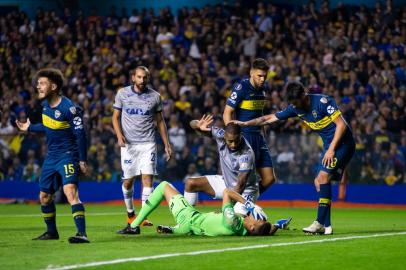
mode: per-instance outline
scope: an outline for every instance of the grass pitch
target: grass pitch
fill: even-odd
[[[332,215],[333,219],[334,236],[305,236],[300,229],[310,224],[315,219],[316,209],[302,208],[267,208],[266,212],[271,220],[292,216],[293,220],[289,230],[278,231],[274,237],[215,237],[159,235],[155,232],[155,227],[141,228],[141,235],[131,236],[116,235],[116,231],[125,225],[125,209],[121,206],[86,205],[86,221],[90,244],[74,245],[68,243],[66,239],[76,233],[69,205],[57,205],[57,223],[60,236],[59,241],[34,241],[30,239],[44,232],[45,228],[38,205],[0,205],[0,269],[126,269],[194,269],[241,269],[245,270],[260,269],[341,269],[405,269],[406,247],[406,230],[406,210],[360,209],[333,209]],[[166,205],[160,206],[149,218],[155,225],[162,224],[173,225],[174,221]],[[202,211],[218,210],[220,207],[197,207]],[[109,262],[110,264],[90,265],[98,262]],[[134,261],[125,261],[130,257]]]

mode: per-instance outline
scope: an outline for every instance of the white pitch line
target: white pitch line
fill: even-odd
[[[108,212],[96,213],[86,212],[86,216],[100,216],[119,215],[126,215],[122,213],[124,212]],[[7,215],[0,215],[1,218],[6,217],[25,217],[41,217],[41,216],[40,212],[39,214],[25,214]],[[71,214],[58,214],[57,212],[57,217],[70,217],[73,215]]]
[[[204,254],[216,253],[220,253],[224,252],[245,250],[252,249],[265,248],[285,246],[297,245],[314,244],[319,243],[341,241],[357,239],[373,238],[391,236],[406,235],[406,230],[405,232],[391,233],[387,233],[367,235],[358,235],[345,237],[335,238],[327,238],[316,240],[293,242],[286,242],[270,244],[257,245],[238,247],[227,248],[223,249],[205,250],[196,251],[180,253],[171,253],[149,256],[118,259],[107,261],[102,261],[71,265],[63,266],[56,266],[50,265],[44,270],[66,270],[82,268],[90,267],[123,263],[130,262],[135,262],[158,259],[175,257],[184,256],[192,256]]]

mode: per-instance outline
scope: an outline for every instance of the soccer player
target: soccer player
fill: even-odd
[[[253,61],[250,72],[250,79],[244,79],[234,85],[230,96],[227,100],[223,115],[223,120],[226,125],[233,119],[241,121],[247,121],[258,117],[263,116],[263,109],[265,105],[265,93],[266,91],[265,82],[269,68],[268,64],[265,59],[258,58]],[[248,142],[252,148],[255,154],[255,167],[261,178],[259,185],[260,194],[263,192],[276,181],[269,148],[264,138],[261,134],[261,127],[251,126],[249,127],[243,127],[242,132],[244,137]],[[233,116],[235,113],[235,119]]]
[[[86,137],[80,108],[75,105],[71,100],[61,94],[61,90],[64,82],[64,78],[60,70],[51,68],[40,69],[36,75],[37,83],[37,87],[39,99],[43,99],[42,123],[36,124],[31,124],[28,118],[25,124],[17,120],[16,123],[18,128],[23,131],[34,132],[45,132],[48,149],[48,152],[43,164],[39,182],[40,190],[40,200],[42,213],[47,227],[47,231],[33,240],[55,240],[60,238],[56,226],[56,209],[53,199],[53,195],[59,188],[62,182],[64,192],[72,209],[72,213],[77,229],[77,234],[67,239],[71,243],[89,243],[86,233],[85,218],[85,209],[79,198],[78,191],[79,171],[86,174],[87,168],[87,152]]]
[[[321,157],[318,174],[315,179],[315,184],[316,188],[319,193],[319,200],[317,218],[309,227],[303,228],[303,232],[311,234],[332,234],[333,230],[331,224],[331,200],[332,196],[331,185],[331,180],[340,180],[342,176],[343,172],[353,155],[355,150],[355,142],[351,131],[341,114],[333,98],[325,95],[315,94],[308,94],[302,84],[298,82],[289,82],[286,87],[286,99],[290,103],[287,108],[277,113],[264,116],[246,122],[234,121],[240,125],[246,127],[250,126],[270,124],[279,120],[285,120],[291,117],[298,117],[313,130],[314,130],[322,137],[324,150]]]
[[[253,219],[256,209],[253,203],[244,199],[242,196],[230,189],[224,189],[223,196],[222,213],[211,212],[207,213],[201,213],[188,203],[185,199],[172,185],[163,180],[156,188],[140,211],[139,216],[131,223],[131,230],[136,234],[140,234],[140,223],[165,199],[168,203],[171,212],[176,221],[177,225],[172,227],[160,225],[157,226],[157,232],[162,233],[184,235],[227,236],[235,235],[240,236],[249,236],[247,235],[258,236],[273,235],[280,226],[274,225],[267,221]],[[242,203],[250,210],[250,214],[244,218],[234,213],[233,204],[235,201]]]
[[[118,231],[119,234],[127,234],[132,232],[129,230],[131,222],[135,219],[135,213],[133,203],[133,190],[135,177],[141,175],[142,187],[142,204],[144,204],[153,190],[152,182],[154,174],[156,176],[157,149],[155,139],[156,126],[157,127],[165,147],[166,159],[169,160],[172,154],[172,149],[169,142],[166,124],[162,115],[162,103],[159,93],[147,86],[150,78],[150,72],[145,66],[138,66],[132,71],[131,76],[133,84],[119,90],[115,98],[112,122],[117,137],[118,143],[121,148],[121,163],[123,176],[122,190],[127,211],[127,226],[123,229]],[[145,220],[143,226],[152,226],[151,222]]]
[[[190,178],[186,181],[185,188],[184,197],[191,205],[195,205],[197,201],[197,192],[201,191],[213,196],[215,199],[221,199],[223,195],[223,191],[227,188],[232,189],[243,196],[247,200],[255,202],[258,196],[258,183],[254,168],[254,161],[255,163],[254,153],[250,146],[241,135],[241,127],[233,123],[229,123],[224,130],[216,127],[208,127],[213,121],[212,115],[205,115],[199,120],[192,120],[189,125],[194,129],[206,136],[212,136],[216,141],[219,154],[219,158],[221,166],[222,175],[208,175]],[[247,211],[242,203],[236,203],[234,210],[239,214],[246,215]]]

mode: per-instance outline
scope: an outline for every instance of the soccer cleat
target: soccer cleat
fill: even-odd
[[[303,232],[305,232],[307,234],[324,234],[325,229],[324,226],[317,221],[314,221],[310,226],[303,228]]]
[[[289,219],[281,219],[276,222],[277,223],[273,225],[277,226],[280,230],[281,229],[287,230],[290,223],[292,219],[292,217],[287,218]]]
[[[117,234],[140,234],[140,230],[139,226],[138,226],[134,228],[131,227],[130,224],[127,224],[127,226],[121,230],[117,231]]]
[[[46,232],[41,235],[37,237],[32,239],[33,240],[57,240],[59,239],[59,235],[58,232],[57,232],[53,234],[49,233],[50,232]]]
[[[327,226],[329,227],[325,227],[324,234],[325,235],[332,235],[333,234],[333,230],[332,226]]]
[[[162,225],[158,225],[156,231],[158,232],[156,233],[165,234],[173,234],[173,229],[171,227]]]
[[[90,242],[86,235],[79,233],[75,234],[77,235],[68,238],[68,242],[72,244],[86,243],[90,243]]]

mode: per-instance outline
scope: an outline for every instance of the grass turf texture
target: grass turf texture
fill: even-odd
[[[325,239],[406,231],[406,210],[356,209],[332,209],[334,236],[306,236],[301,232],[301,228],[310,224],[316,216],[316,209],[304,208],[278,208],[266,209],[268,216],[273,220],[290,216],[294,217],[289,230],[279,231],[275,237],[213,237],[158,235],[155,231],[155,227],[141,228],[141,235],[131,236],[116,235],[116,231],[125,225],[124,207],[90,205],[86,207],[88,234],[92,244],[72,245],[67,242],[67,238],[75,234],[75,229],[69,206],[57,205],[57,224],[61,240],[53,241],[32,241],[31,238],[38,236],[46,229],[39,211],[39,205],[0,205],[0,269],[44,269],[50,266],[54,267],[135,257],[151,256],[163,254],[259,245],[263,244],[284,243]],[[182,256],[83,268],[88,269],[215,269],[362,269],[404,269],[406,235],[381,237],[309,244],[272,247],[188,256]],[[162,224],[173,225],[174,223],[167,206],[160,206],[149,218],[155,225]],[[217,210],[219,207],[198,207],[199,210],[206,211]]]

